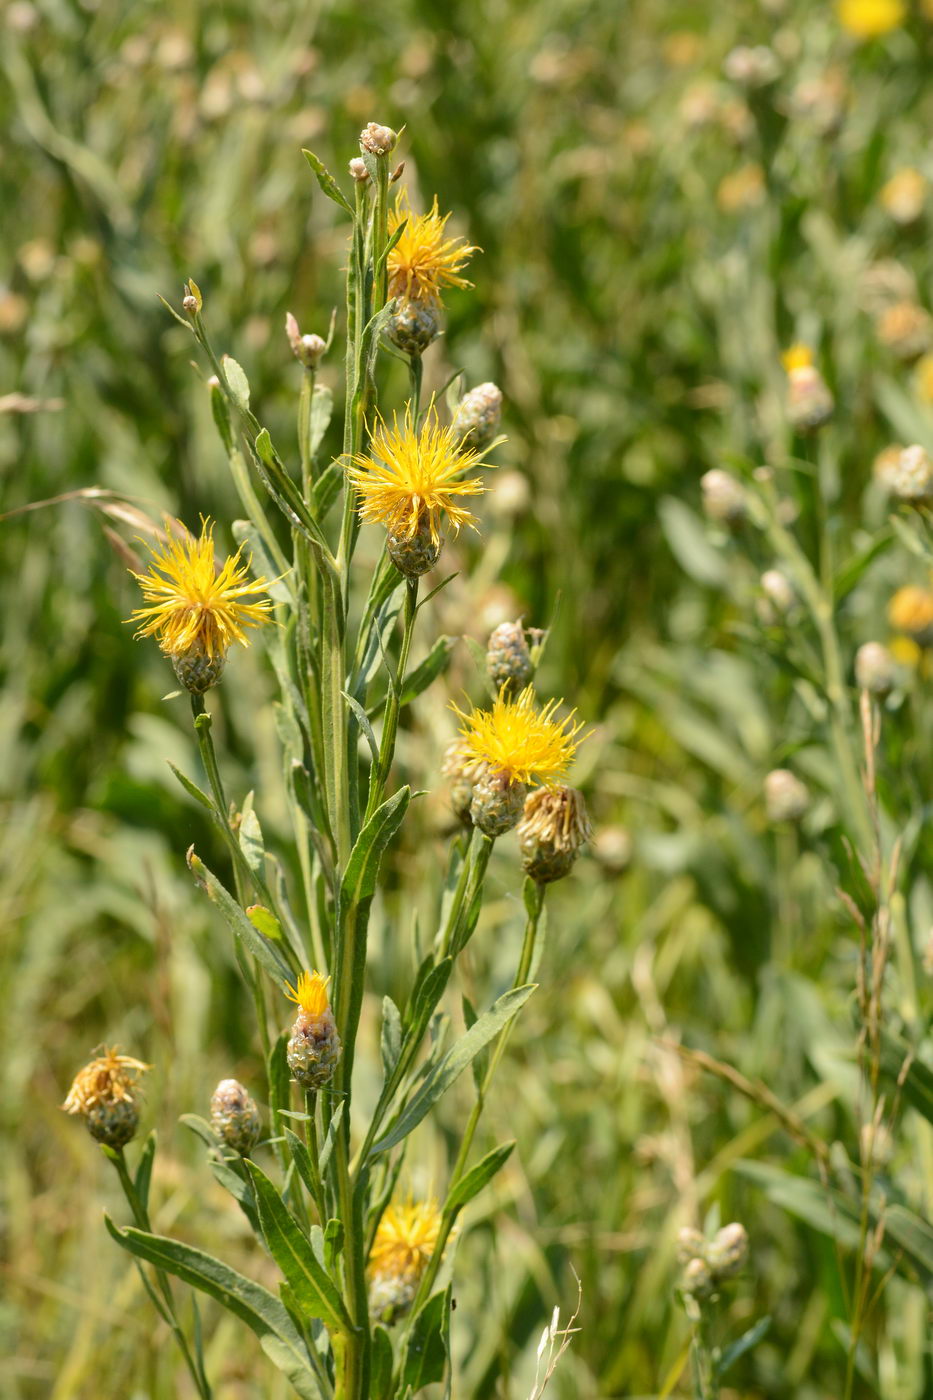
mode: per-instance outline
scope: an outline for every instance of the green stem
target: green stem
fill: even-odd
[[[199,1395],[205,1400],[211,1400],[212,1392],[201,1363],[193,1356],[184,1332],[179,1321],[169,1279],[164,1271],[154,1266],[153,1271],[157,1280],[169,1321]],[[112,1150],[108,1157],[115,1166],[125,1196],[132,1212],[137,1228],[148,1234],[153,1233],[148,1211],[139,1196],[128,1171],[123,1148]]]
[[[420,407],[423,373],[423,363],[421,354],[416,351],[409,355],[410,404],[412,421],[416,426],[420,415]]]
[[[394,756],[402,692],[407,668],[417,611],[418,579],[408,579],[406,585],[402,641],[396,679],[393,684],[391,677],[386,703],[386,708],[378,760],[373,769],[370,780],[369,793],[364,823],[370,819],[381,803]]]
[[[441,939],[441,957],[456,956],[462,950],[472,931],[470,924],[471,915],[482,887],[494,843],[494,839],[474,828],[470,845],[448,913]]]
[[[322,1229],[326,1226],[328,1217],[320,1171],[320,1157],[317,1124],[317,1093],[313,1090],[305,1090],[305,1109],[307,1114],[306,1127],[306,1142],[313,1169],[313,1188],[312,1195]]]
[[[693,1338],[692,1355],[696,1400],[719,1400],[720,1393],[716,1352],[713,1339],[713,1325],[705,1307],[701,1305],[700,1315]]]

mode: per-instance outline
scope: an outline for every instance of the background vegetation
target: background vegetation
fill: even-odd
[[[461,1396],[527,1396],[539,1335],[557,1301],[568,1315],[583,1280],[582,1328],[552,1383],[562,1397],[688,1395],[687,1322],[674,1297],[676,1230],[715,1209],[748,1227],[752,1261],[730,1304],[733,1330],[769,1313],[770,1333],[736,1371],[736,1394],[813,1400],[844,1393],[852,1263],[760,1168],[816,1179],[810,1156],[771,1113],[676,1053],[678,1042],[702,1049],[764,1084],[849,1161],[858,1161],[855,989],[858,934],[836,886],[855,879],[819,667],[804,612],[762,621],[758,575],[775,562],[765,534],[734,538],[701,522],[699,477],[712,467],[773,466],[806,531],[831,539],[845,681],[858,643],[888,639],[887,603],[897,586],[928,582],[928,562],[892,528],[870,464],[891,438],[933,446],[930,376],[879,334],[879,310],[894,298],[930,303],[930,203],[905,227],[879,198],[901,166],[929,167],[933,22],[921,8],[883,38],[858,45],[824,4],[481,0],[185,4],[11,0],[0,17],[4,148],[0,161],[0,460],[2,503],[0,859],[4,1297],[0,1310],[2,1399],[186,1395],[184,1379],[128,1261],[103,1236],[101,1206],[119,1207],[95,1149],[58,1108],[77,1065],[104,1039],[154,1063],[147,1096],[161,1140],[156,1227],[235,1252],[249,1241],[176,1117],[203,1110],[217,1078],[256,1072],[250,1015],[222,930],[183,865],[191,841],[224,867],[216,837],[177,786],[164,760],[196,773],[194,740],[163,660],[122,624],[136,600],[117,541],[134,533],[87,498],[23,509],[94,485],[187,520],[239,513],[188,341],[156,300],[197,278],[217,345],[237,356],[278,442],[289,441],[299,374],[282,330],[286,309],[323,334],[338,293],[345,234],[299,153],[309,145],[340,173],[366,120],[403,124],[407,180],[485,251],[472,264],[475,293],[451,295],[446,339],[427,356],[435,388],[456,368],[502,385],[508,441],[479,542],[449,550],[462,575],[432,606],[436,632],[480,638],[506,616],[551,628],[545,690],[566,696],[594,728],[576,769],[599,831],[593,851],[552,894],[540,987],[519,1024],[485,1121],[486,1145],[514,1134],[520,1148],[463,1230],[455,1329]],[[900,939],[885,988],[887,1014],[923,1058],[930,1003],[929,676],[921,650],[886,709],[878,769],[886,838],[907,833],[893,909]],[[410,954],[396,891],[436,881],[448,815],[437,770],[453,727],[446,700],[479,685],[465,644],[402,736],[402,761],[426,796],[397,853],[373,976],[374,1005]],[[928,1291],[899,1271],[866,1321],[855,1393],[904,1400],[933,1394]],[[285,839],[268,683],[257,648],[235,657],[218,702],[231,787],[272,794],[263,825]],[[821,518],[786,417],[781,350],[799,338],[813,346],[838,408],[810,461],[822,484]],[[522,925],[516,856],[505,841],[492,866],[495,896],[469,951],[478,979],[507,983]],[[228,1397],[281,1395],[255,1347],[209,1310],[208,1358]],[[908,1108],[895,1133],[890,1195],[930,1214],[930,1124]],[[815,795],[801,829],[770,827],[760,792],[766,771],[790,761]],[[751,88],[722,73],[736,43],[771,45],[774,79]],[[443,1132],[426,1130],[412,1186],[426,1190],[445,1159]]]

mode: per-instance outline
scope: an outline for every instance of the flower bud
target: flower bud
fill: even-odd
[[[440,309],[435,303],[425,300],[403,297],[398,299],[396,309],[390,314],[386,327],[386,333],[393,344],[406,353],[420,355],[436,338],[440,329]]]
[[[706,1260],[714,1276],[717,1281],[732,1277],[742,1270],[747,1258],[749,1245],[747,1232],[739,1222],[733,1222],[720,1229],[714,1238],[706,1247]]]
[[[723,72],[727,79],[747,88],[756,88],[765,86],[775,81],[780,72],[780,65],[776,55],[772,49],[764,45],[751,46],[739,45],[728,53],[723,64]]]
[[[819,370],[812,365],[792,371],[788,376],[788,394],[787,405],[788,417],[795,430],[799,432],[814,431],[821,427],[831,418],[834,408],[833,398]]]
[[[456,816],[467,826],[472,826],[470,811],[475,783],[485,767],[483,763],[472,756],[468,747],[463,741],[458,739],[453,741],[446,750],[442,761],[441,772],[449,781],[449,790],[451,806]]]
[[[809,794],[807,788],[789,769],[777,769],[768,773],[764,781],[764,790],[766,810],[769,820],[774,823],[798,821],[805,813],[809,804]]]
[[[513,780],[504,772],[489,768],[479,778],[474,787],[470,813],[473,823],[486,835],[493,838],[500,837],[515,827],[522,817],[528,788],[524,782]]]
[[[389,127],[370,122],[362,131],[359,138],[361,150],[376,157],[382,157],[391,153],[397,143],[398,137],[397,133]]]
[[[706,1240],[702,1233],[693,1227],[687,1226],[679,1230],[677,1242],[677,1257],[680,1264],[685,1265],[695,1258],[704,1259],[706,1250]]]
[[[135,1136],[139,1121],[139,1091],[136,1081],[139,1074],[147,1071],[149,1066],[135,1059],[118,1054],[116,1049],[105,1049],[103,1055],[93,1060],[77,1074],[62,1108],[69,1114],[82,1116],[89,1132],[94,1139],[115,1150],[121,1149]]]
[[[492,442],[499,428],[503,398],[501,390],[492,382],[486,382],[471,390],[462,397],[454,413],[452,425],[462,440],[468,438],[470,447],[483,450]]]
[[[530,683],[534,673],[534,667],[521,622],[502,622],[490,635],[486,656],[488,673],[496,692],[509,683],[517,693]]]
[[[592,832],[582,794],[572,788],[561,786],[535,789],[526,798],[522,817],[517,827],[524,871],[540,885],[551,883],[568,875],[582,847],[591,838]]]
[[[317,334],[301,334],[298,324],[292,313],[288,312],[286,316],[286,334],[293,353],[306,369],[315,369],[326,349],[326,342]]]
[[[712,469],[704,474],[700,482],[704,510],[708,518],[714,521],[735,525],[745,518],[747,511],[745,492],[740,482],[728,473],[720,469]]]
[[[364,161],[361,157],[355,157],[350,160],[348,168],[351,176],[357,183],[362,184],[366,182],[370,177]]]
[[[920,504],[933,499],[933,461],[923,446],[915,444],[903,448],[894,467],[890,471],[889,481],[892,494],[905,503]]]
[[[235,1079],[226,1079],[219,1082],[212,1096],[210,1105],[211,1123],[216,1133],[226,1145],[242,1156],[249,1156],[261,1135],[261,1121],[257,1105],[242,1084]]]
[[[394,564],[405,577],[411,579],[419,578],[435,565],[441,552],[441,540],[433,535],[430,519],[427,513],[422,513],[413,534],[387,532],[387,551]]]
[[[855,659],[855,678],[859,688],[879,697],[884,697],[893,689],[896,679],[896,663],[890,651],[883,644],[876,642],[867,642],[858,649]]]
[[[342,1044],[327,996],[327,981],[318,973],[302,972],[296,987],[286,987],[286,995],[300,1006],[286,1049],[286,1059],[293,1077],[304,1090],[318,1090],[331,1079],[342,1054]]]
[[[901,444],[893,443],[881,450],[876,456],[873,461],[872,471],[874,480],[886,491],[893,492],[894,488],[894,481],[898,473],[901,455],[904,449]]]
[[[759,599],[758,613],[763,625],[774,626],[790,612],[796,600],[795,590],[786,575],[779,570],[771,569],[762,574],[760,581],[763,597]]]
[[[715,1280],[709,1264],[703,1258],[695,1257],[688,1262],[683,1271],[682,1285],[684,1292],[696,1298],[701,1299],[709,1298],[715,1291]]]

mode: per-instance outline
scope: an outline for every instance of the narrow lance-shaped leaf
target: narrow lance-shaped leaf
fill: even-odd
[[[451,1215],[456,1214],[474,1198],[485,1187],[504,1165],[513,1151],[515,1144],[514,1140],[493,1149],[485,1156],[452,1188],[444,1205],[445,1213]]]
[[[287,984],[294,980],[295,972],[279,948],[265,940],[251,922],[241,907],[216,877],[204,864],[191,847],[188,853],[188,865],[195,877],[206,891],[209,897],[221,910],[228,925],[234,934],[276,982],[284,989]]]

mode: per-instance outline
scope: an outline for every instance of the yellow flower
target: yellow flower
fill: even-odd
[[[441,1217],[436,1201],[430,1200],[415,1203],[410,1201],[390,1203],[382,1215],[370,1253],[369,1270],[371,1278],[387,1278],[414,1285],[420,1280],[434,1251],[438,1237]]]
[[[104,1048],[103,1054],[93,1060],[81,1069],[74,1080],[62,1108],[68,1113],[86,1115],[95,1108],[111,1105],[116,1102],[133,1102],[138,1075],[149,1070],[150,1066],[131,1057],[119,1054],[116,1048]]]
[[[813,363],[813,353],[809,347],[801,343],[796,343],[783,353],[781,358],[784,369],[789,375],[798,370],[811,367]]]
[[[907,585],[898,590],[891,599],[888,606],[888,619],[895,631],[904,634],[919,646],[933,645],[933,590],[917,585]]]
[[[920,358],[914,369],[914,382],[917,395],[927,403],[933,403],[933,354],[927,353]]]
[[[327,988],[329,980],[316,971],[312,972],[304,971],[300,974],[297,985],[286,984],[285,994],[289,999],[298,1004],[302,1012],[309,1017],[320,1017],[327,1010],[329,1003]]]
[[[390,237],[404,221],[405,227],[388,258],[389,296],[439,303],[442,289],[449,286],[468,287],[473,285],[459,274],[473,252],[480,251],[461,237],[445,238],[445,228],[451,214],[439,216],[436,195],[430,212],[422,215],[413,215],[408,204],[407,193],[402,193],[389,217]]]
[[[895,172],[882,188],[879,195],[879,201],[886,212],[899,224],[908,224],[916,220],[922,212],[927,190],[927,182],[925,176],[918,170],[912,167],[905,167]]]
[[[428,411],[420,428],[415,429],[409,404],[401,426],[394,414],[391,427],[380,419],[372,435],[369,456],[356,455],[346,472],[361,496],[360,514],[363,520],[380,522],[395,536],[412,540],[426,519],[433,543],[439,542],[438,525],[441,511],[445,511],[456,534],[463,524],[475,528],[475,517],[455,499],[460,496],[481,494],[487,489],[480,478],[457,480],[465,470],[492,465],[483,461],[483,452],[462,443],[452,426],[441,427],[435,408]]]
[[[881,36],[900,26],[906,17],[906,8],[902,0],[838,0],[837,13],[840,24],[856,39],[865,40]]]
[[[204,519],[200,538],[168,539],[160,551],[154,550],[148,574],[133,574],[142,589],[144,600],[152,606],[134,611],[129,620],[141,622],[135,637],[157,636],[162,651],[175,659],[196,651],[210,658],[223,657],[234,642],[248,643],[243,629],[267,623],[272,604],[268,597],[256,602],[241,601],[263,592],[268,582],[263,578],[248,582],[248,564],[240,564],[241,549],[226,560],[218,571],[214,555],[212,524]]]
[[[575,737],[583,725],[573,723],[575,711],[561,721],[553,717],[561,701],[552,700],[540,710],[536,709],[533,691],[529,685],[515,700],[505,692],[500,693],[490,710],[475,710],[468,717],[453,705],[455,711],[464,723],[461,732],[466,748],[475,759],[487,763],[492,772],[506,775],[510,782],[552,784],[565,773],[578,747]]]

